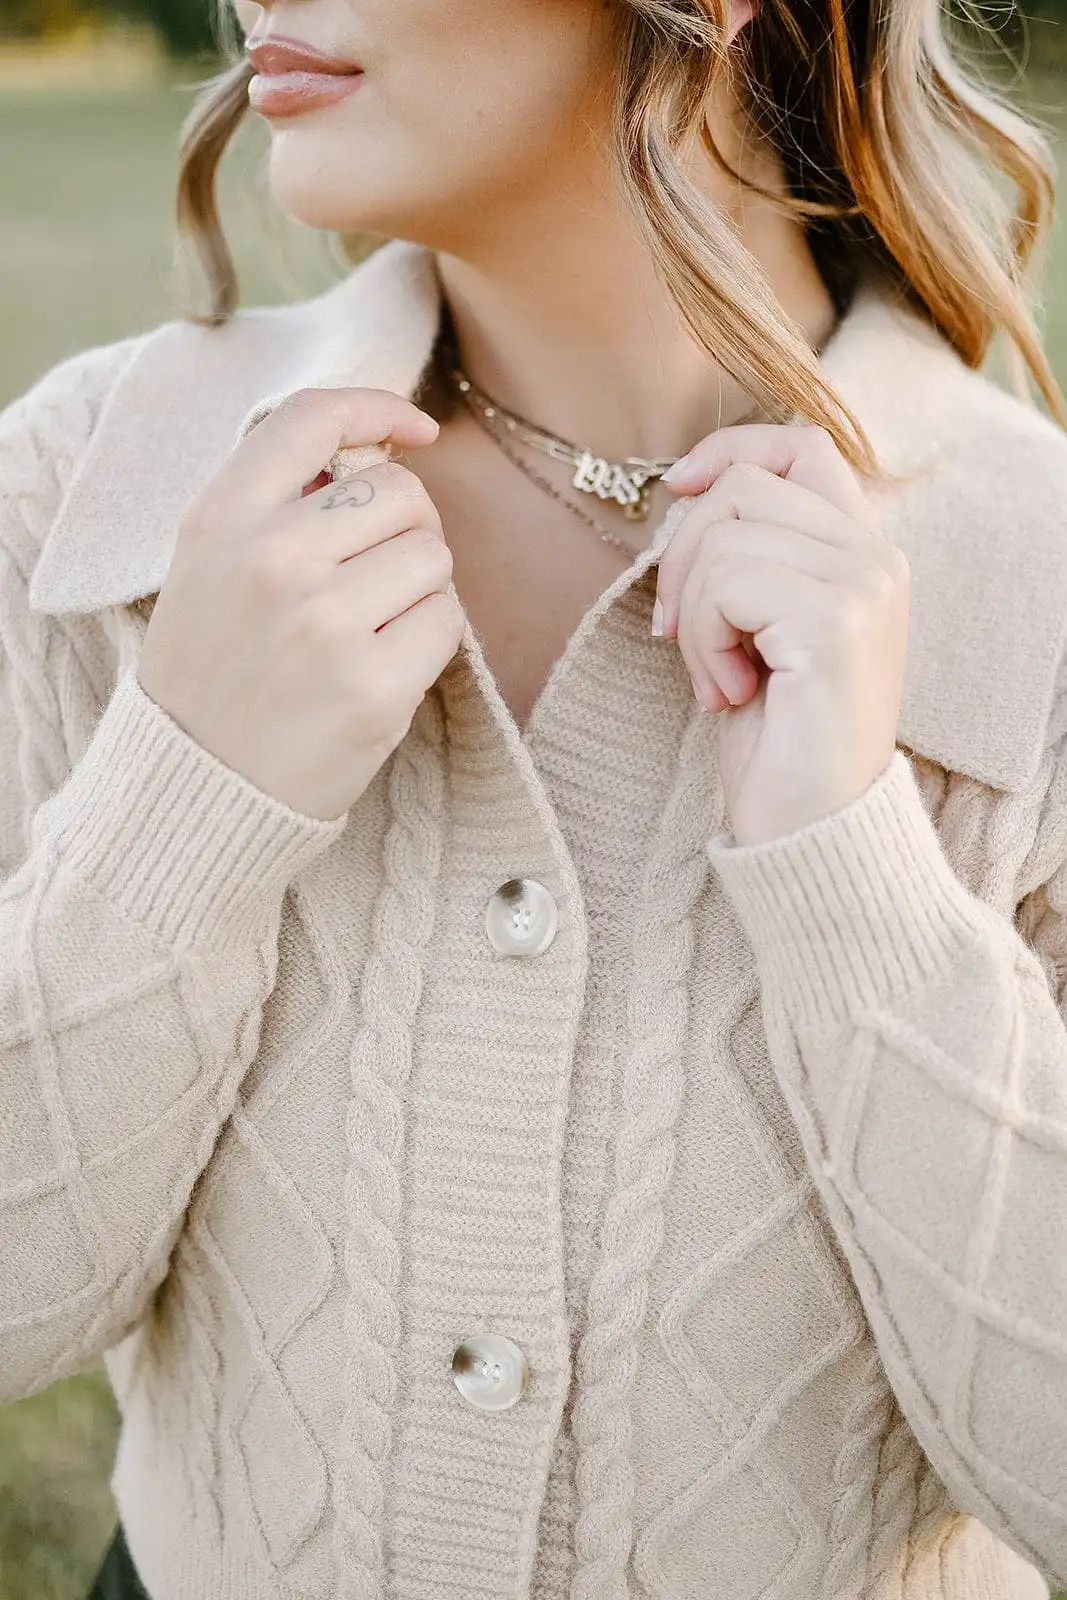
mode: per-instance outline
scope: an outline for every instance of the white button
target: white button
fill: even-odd
[[[490,943],[499,953],[509,956],[531,956],[540,954],[550,945],[556,933],[558,917],[555,898],[543,884],[530,878],[514,878],[501,885],[489,899],[486,909],[486,929]]]
[[[478,1334],[470,1337],[457,1346],[452,1359],[453,1379],[461,1395],[473,1406],[487,1410],[507,1409],[517,1402],[525,1390],[528,1378],[528,1365],[521,1349],[507,1337],[491,1334]]]

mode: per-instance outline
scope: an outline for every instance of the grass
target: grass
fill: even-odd
[[[101,1368],[54,1385],[29,1398],[0,1409],[0,1595],[5,1600],[84,1600],[117,1516],[108,1484],[118,1430],[118,1413],[105,1372]]]
[[[181,79],[141,72],[137,81],[92,91],[51,70],[29,89],[9,71],[0,73],[0,286],[0,405],[22,392],[51,365],[68,354],[151,326],[180,311],[171,277],[171,195],[178,130],[190,97],[191,70]],[[0,1600],[83,1600],[113,1528],[116,1512],[107,1486],[119,1421],[105,1373],[100,1367],[0,1410]],[[264,144],[254,127],[225,165],[222,184],[223,212],[247,302],[272,303],[318,290],[337,274],[321,240],[293,223],[265,221],[266,207],[258,199]],[[1067,134],[1067,73],[1033,73],[1027,92]],[[1060,383],[1067,389],[1067,294],[1061,289],[1048,306],[1046,339]],[[1067,284],[1067,246],[1061,210],[1057,254],[1048,282]]]
[[[181,312],[179,289],[172,274],[174,173],[180,124],[191,99],[192,70],[181,80],[168,77],[102,93],[79,87],[0,90],[0,218],[0,326],[4,331],[0,362],[0,405],[21,392],[54,362],[83,348],[145,329]],[[337,274],[322,237],[284,218],[273,222],[266,202],[260,203],[264,147],[260,127],[250,127],[225,165],[221,187],[227,235],[231,238],[245,302],[273,303],[325,287]]]

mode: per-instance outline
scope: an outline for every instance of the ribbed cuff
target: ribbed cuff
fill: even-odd
[[[298,871],[342,833],[348,815],[327,821],[302,814],[274,799],[197,743],[141,687],[134,669],[122,675],[85,752],[62,789],[45,804],[37,825],[64,865],[127,915],[171,946],[245,946],[262,938],[279,912],[284,889]]]
[[[712,835],[705,846],[752,944],[764,983],[775,986],[792,1016],[801,1024],[831,1024],[937,978],[958,958],[961,944],[988,933],[987,913],[955,875],[943,851],[906,756],[898,748],[884,771],[855,802],[782,838],[751,846],[737,846],[729,832]]]

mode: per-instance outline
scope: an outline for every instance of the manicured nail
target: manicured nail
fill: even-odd
[[[686,455],[675,462],[662,476],[661,481],[670,484],[683,476],[689,464],[690,456]]]
[[[657,597],[653,609],[651,625],[651,632],[654,637],[662,637],[663,633],[663,610],[661,602]]]

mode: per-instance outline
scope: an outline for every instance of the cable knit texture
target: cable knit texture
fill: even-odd
[[[520,731],[470,629],[391,757],[347,815],[328,824],[289,810],[195,743],[138,685],[135,663],[187,502],[233,446],[294,388],[352,382],[415,392],[440,314],[432,257],[395,243],[316,300],[241,312],[225,330],[174,324],[63,361],[0,416],[0,1387],[15,1398],[104,1356],[123,1414],[113,1485],[134,1559],[154,1600],[1040,1600],[1067,1567],[1067,443],[1047,418],[966,367],[912,305],[869,280],[820,359],[903,486],[877,491],[886,529],[913,567],[908,677],[893,760],[855,803],[780,840],[736,846],[717,773],[716,720],[696,709],[677,647],[649,633],[658,561],[685,504],[586,612]],[[519,1403],[498,1412],[472,1405],[452,1382],[453,1349],[474,1333],[502,1334],[521,1348],[530,1377]],[[556,934],[537,955],[502,954],[487,936],[486,905],[514,878],[535,879],[556,904]],[[374,457],[339,451],[338,477]]]

